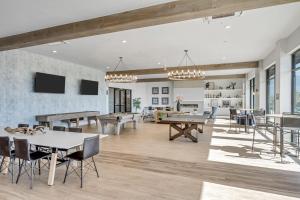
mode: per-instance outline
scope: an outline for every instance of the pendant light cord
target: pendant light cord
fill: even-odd
[[[114,69],[113,73],[114,72],[115,72],[120,65],[123,61],[122,62],[123,57],[119,57],[119,61]]]

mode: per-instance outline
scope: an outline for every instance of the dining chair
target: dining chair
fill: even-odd
[[[81,133],[84,131],[82,130],[84,129],[75,127],[72,127],[68,128],[69,133],[70,132],[74,132]]]
[[[14,172],[14,167],[15,155],[15,151],[11,149],[11,145],[9,137],[5,136],[7,137],[0,137],[0,156],[2,156],[2,158],[0,166],[0,173],[4,171],[4,170],[8,170],[8,173],[11,174],[11,180],[13,184]],[[6,163],[5,159],[8,158],[9,158],[9,163]]]
[[[58,157],[57,161],[62,163],[66,161],[64,158],[68,151],[68,149],[63,149],[59,148],[58,151]],[[53,130],[56,131],[66,131],[66,128],[63,126],[53,126]]]
[[[66,128],[63,126],[53,126],[53,130],[56,131],[66,131]]]
[[[219,108],[216,106],[212,106],[212,111],[209,118],[211,119],[215,119],[217,110]]]
[[[262,115],[264,113],[260,112],[253,112],[249,114],[248,115],[248,120],[252,122],[248,125],[253,128],[252,146],[252,151],[254,151],[254,146],[255,142],[256,130],[257,132],[260,128],[264,128],[265,130],[265,135],[267,129],[273,125],[271,124],[269,124],[266,119],[266,117]],[[275,152],[276,145],[275,141],[277,140],[277,135],[273,133],[273,143],[274,155],[276,155],[276,150]]]
[[[99,174],[94,160],[94,156],[98,154],[100,145],[99,144],[99,135],[97,135],[97,136],[84,139],[83,148],[83,150],[74,152],[74,153],[67,155],[67,157],[69,160],[67,166],[63,183],[67,182],[66,181],[67,176],[71,174],[75,171],[76,173],[79,177],[81,181],[80,183],[81,189],[83,186],[83,177],[84,179],[83,170],[86,169],[88,170],[93,169],[96,173],[96,174],[99,179]],[[72,159],[73,160],[80,162],[80,173],[79,175],[76,171],[78,167],[70,166],[74,169],[69,173],[68,172]],[[83,166],[84,162],[85,160],[85,166]]]
[[[34,128],[38,127],[42,125],[33,125],[33,129],[36,129]]]
[[[18,128],[28,128],[29,126],[29,124],[18,124]]]
[[[36,151],[32,152],[30,149],[30,144],[29,144],[27,139],[20,139],[14,138],[15,154],[15,158],[19,158],[19,172],[17,177],[16,184],[17,184],[22,174],[22,170],[24,167],[24,171],[23,174],[26,173],[30,179],[30,189],[32,189],[33,185],[34,168],[38,161],[40,162],[40,160],[44,158],[48,158],[48,163],[49,161],[49,156],[52,154],[46,152],[40,151]],[[40,165],[39,163],[39,175],[40,173]],[[25,168],[29,165],[29,169]],[[30,172],[28,171],[30,168]]]
[[[229,109],[230,113],[230,129],[231,129],[232,122],[231,121],[233,120],[237,120],[238,112],[237,114],[237,109],[231,109],[233,108]],[[236,129],[236,126],[235,127]]]

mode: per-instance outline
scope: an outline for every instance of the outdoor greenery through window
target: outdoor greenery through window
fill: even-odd
[[[266,92],[267,90],[266,96],[267,94],[266,103],[267,113],[271,114],[275,113],[275,65],[274,65],[267,69],[266,74],[266,79],[267,85]]]
[[[300,113],[300,48],[299,50],[295,52],[292,56],[292,112],[296,113]]]
[[[255,78],[252,78],[250,81],[250,108],[253,109],[254,109],[255,105]]]

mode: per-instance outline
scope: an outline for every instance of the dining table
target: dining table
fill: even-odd
[[[21,139],[27,139],[30,145],[40,146],[48,148],[51,152],[50,167],[48,177],[48,185],[50,186],[54,185],[55,173],[57,167],[58,149],[63,149],[68,150],[75,149],[77,150],[81,148],[83,144],[85,138],[93,137],[99,135],[97,134],[85,133],[69,132],[49,130],[44,130],[43,132],[39,131],[32,135],[20,133],[18,132],[14,133],[10,133],[4,130],[4,127],[0,127],[0,137],[7,136],[9,137],[12,143],[14,138]],[[9,162],[9,158],[6,158],[8,162]]]

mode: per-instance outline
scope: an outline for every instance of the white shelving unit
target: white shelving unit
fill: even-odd
[[[223,79],[221,80],[210,80],[205,82],[204,84],[205,88],[204,93],[204,110],[207,111],[211,111],[211,107],[213,106],[217,106],[218,108],[217,115],[229,115],[229,108],[236,108],[238,109],[243,108],[244,102],[244,79]],[[236,83],[235,87],[228,88],[226,88],[232,84],[230,83]],[[209,82],[209,86],[207,89],[206,86],[207,82]]]

